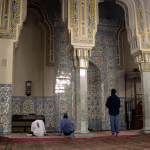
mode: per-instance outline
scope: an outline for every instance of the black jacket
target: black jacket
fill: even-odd
[[[106,107],[109,108],[109,114],[111,115],[115,115],[119,114],[120,102],[120,98],[115,95],[111,95],[113,96],[108,97],[106,104]]]

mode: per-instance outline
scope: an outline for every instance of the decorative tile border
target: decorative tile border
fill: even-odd
[[[94,34],[94,30],[96,30],[96,13],[95,6],[96,2],[93,0],[86,0],[88,1],[82,0],[69,0],[69,11],[68,9],[69,15],[69,29],[70,29],[72,33],[71,36],[72,34],[71,40],[72,38],[72,43],[70,44],[81,44],[94,45],[95,39]],[[79,28],[85,29],[85,34],[83,37],[82,33],[80,36]],[[84,15],[85,16],[83,17],[88,19],[87,20],[83,19],[82,21],[81,19],[81,15],[83,15]],[[80,13],[78,13],[81,8],[82,6],[83,12],[85,14],[83,14],[81,10]]]
[[[0,84],[0,87],[12,87],[12,84]]]
[[[135,5],[136,9],[136,17],[138,29],[138,33],[141,37],[140,41],[141,43],[141,48],[144,49],[149,49],[150,48],[150,44],[146,43],[144,29],[144,21],[143,16],[142,5],[140,1],[141,0],[134,0]]]
[[[11,107],[12,109],[11,101],[12,85],[10,84],[5,84],[7,85],[1,84],[0,85],[0,135],[7,136],[5,135],[10,135],[11,131]]]

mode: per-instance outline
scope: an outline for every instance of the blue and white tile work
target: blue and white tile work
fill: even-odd
[[[100,59],[104,61],[99,61],[103,67],[104,73],[104,80],[101,81],[104,82],[104,95],[101,97],[104,97],[104,104],[105,104],[107,99],[110,95],[111,89],[114,88],[117,90],[117,94],[118,92],[118,72],[117,53],[117,44],[116,40],[117,36],[117,30],[119,25],[119,21],[118,20],[108,19],[104,19],[100,18],[100,22],[97,27],[97,32],[96,37],[95,46],[92,51],[92,56],[93,58],[98,60],[97,57],[102,58]],[[103,105],[105,113],[101,119],[103,120],[103,127],[102,129],[106,130],[110,130],[110,122],[109,118],[108,109]]]
[[[63,115],[66,111],[68,114],[68,116],[71,121],[73,121],[72,114],[72,82],[71,77],[72,79],[71,72],[71,59],[70,52],[66,50],[66,38],[67,38],[65,33],[64,26],[62,22],[61,15],[60,13],[55,13],[55,18],[56,18],[54,23],[55,29],[55,80],[56,78],[55,83],[55,130],[59,130],[60,120],[63,119]]]
[[[55,98],[54,97],[50,97],[46,96],[48,97],[44,97],[44,102],[43,104],[41,100],[40,103],[38,101],[38,107],[37,108],[41,107],[39,108],[42,108],[42,106],[44,106],[44,110],[43,110],[45,118],[45,122],[46,128],[49,132],[49,130],[54,131],[55,129],[55,116],[54,118],[55,110],[54,100]]]
[[[27,115],[31,113],[33,113],[37,115],[44,115],[45,117],[45,125],[47,130],[54,130],[54,101],[54,97],[46,96],[48,97],[32,96],[12,96],[12,115]]]
[[[0,136],[10,136],[11,130],[11,108],[12,108],[11,104],[11,100],[12,86],[11,84],[0,84]]]
[[[99,70],[96,65],[92,64],[94,63],[89,63],[89,66],[87,74],[87,79],[88,85],[87,89],[88,89],[87,93],[88,101],[88,127],[93,130],[98,131],[96,130],[101,130],[101,107],[100,102],[101,98],[100,91],[101,93],[100,86],[100,74]]]
[[[125,98],[124,97],[120,97],[120,108],[119,112],[120,110],[119,119],[119,123],[120,129],[125,130],[127,129],[127,127],[125,119]]]
[[[118,74],[117,51],[117,45],[115,37],[117,32],[118,22],[113,20],[100,19],[96,36],[96,41],[95,46],[92,51],[92,56],[90,60],[88,71],[88,114],[89,128],[96,130],[110,130],[110,119],[108,114],[108,110],[105,105],[107,98],[110,94],[111,89],[113,88],[117,89],[118,94]],[[30,109],[31,113],[35,112],[35,113],[40,115],[44,114],[46,121],[46,126],[47,130],[59,130],[59,123],[62,118],[64,113],[67,112],[70,120],[75,124],[75,70],[71,61],[70,56],[70,52],[66,50],[66,38],[64,30],[64,26],[61,21],[60,14],[58,13],[54,24],[55,28],[55,97],[15,97],[15,95],[12,99],[13,105],[13,114],[24,114],[27,110],[29,113],[29,110],[25,108],[29,102],[30,104]],[[119,118],[120,120],[120,129],[126,129],[125,116],[125,98],[121,98],[121,105]]]

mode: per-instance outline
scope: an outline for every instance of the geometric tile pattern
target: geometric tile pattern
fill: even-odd
[[[34,110],[34,102],[32,100],[28,99],[24,101],[23,106],[23,110],[22,111],[24,114],[35,113]]]
[[[55,130],[53,129],[54,127],[54,97],[50,97],[30,96],[12,96],[12,115],[26,115],[30,113],[35,113],[37,115],[44,115],[45,117],[45,123],[46,129],[48,129]]]
[[[103,64],[103,74],[100,76],[103,77],[103,81],[101,78],[101,83],[104,83],[104,105],[106,102],[108,96],[109,98],[111,89],[114,88],[117,90],[117,94],[118,92],[118,72],[117,53],[117,47],[116,38],[113,37],[117,37],[116,34],[117,29],[119,24],[117,20],[109,19],[104,19],[100,18],[100,21],[97,27],[97,31],[95,39],[95,45],[94,49],[98,49],[93,51],[92,52],[92,57],[94,58],[99,57],[103,58],[103,63],[100,61],[99,63]],[[101,123],[102,125],[102,129],[109,130],[110,130],[110,121],[108,113],[108,110],[105,105],[102,106],[106,108],[104,109],[103,107],[103,109],[105,113],[105,118],[100,118],[102,119]],[[103,49],[101,51],[97,50],[99,49]],[[101,70],[100,73],[102,73]]]
[[[73,120],[72,115],[72,87],[71,70],[72,72],[71,65],[70,52],[66,50],[66,44],[67,39],[66,35],[64,31],[65,30],[64,27],[63,23],[61,21],[61,15],[60,13],[56,13],[55,16],[55,20],[54,24],[55,28],[55,67],[55,108],[55,130],[59,130],[60,122],[61,119],[63,119],[63,115],[66,111],[68,114],[68,116],[70,120]]]
[[[11,101],[12,85],[10,84],[0,84],[0,136],[9,136],[11,132]]]
[[[89,65],[87,75],[88,89],[87,93],[88,101],[88,127],[91,129],[96,130],[94,131],[101,130],[101,102],[100,104],[101,100],[101,97],[100,92],[101,94],[100,83],[100,73],[98,68],[93,63],[89,63]]]
[[[55,123],[54,112],[55,112],[54,97],[44,97],[44,110],[45,122],[45,126],[47,130],[51,130],[54,131],[55,130],[54,127]],[[40,101],[41,105],[40,107],[43,107],[43,105]]]
[[[12,115],[26,115],[32,113],[38,114],[37,113],[37,97],[35,96],[12,96]],[[31,109],[30,111],[28,108],[28,107]],[[42,96],[41,98],[43,98]]]
[[[119,123],[120,129],[125,130],[127,129],[127,126],[125,120],[125,98],[124,97],[120,97],[120,107],[119,112],[120,110],[119,119]]]

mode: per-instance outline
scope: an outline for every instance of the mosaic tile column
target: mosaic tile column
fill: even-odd
[[[10,84],[0,84],[0,136],[10,136],[11,130],[11,101],[12,85]]]
[[[73,139],[74,138],[89,137],[93,137],[93,136],[88,129],[88,110],[87,106],[88,102],[87,97],[87,69],[89,65],[89,58],[91,55],[91,50],[86,49],[82,49],[78,48],[79,49],[74,49],[73,53],[74,65],[75,69],[76,67],[76,91],[75,95],[76,101],[76,112],[75,110],[76,117],[75,130],[74,134],[71,135]]]
[[[67,111],[69,121],[70,120],[73,121],[72,112],[72,90],[71,67],[71,59],[69,50],[67,50],[66,46],[67,42],[67,38],[65,30],[64,25],[61,21],[61,14],[57,13],[55,17],[55,25],[54,23],[55,29],[55,97],[54,102],[55,108],[54,118],[55,122],[54,126],[56,131],[59,131],[60,124],[60,120],[64,119],[63,118],[64,113],[66,113]]]

